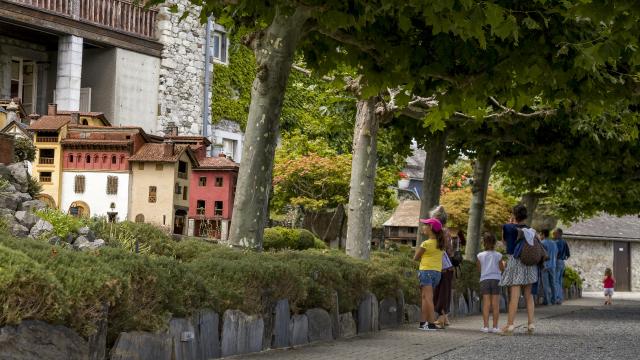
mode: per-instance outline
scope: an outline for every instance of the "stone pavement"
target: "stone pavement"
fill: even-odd
[[[475,315],[452,320],[452,326],[445,331],[427,332],[417,330],[417,324],[407,325],[398,329],[382,331],[373,334],[360,336],[355,338],[282,350],[273,350],[261,353],[235,357],[235,359],[281,359],[286,360],[293,359],[316,360],[342,359],[346,360],[357,359],[373,360],[378,359],[429,359],[456,349],[471,345],[475,342],[485,339],[499,340],[495,334],[484,334],[479,331],[482,324],[481,316]],[[561,306],[537,307],[536,312],[536,321],[561,316],[566,316],[581,310],[592,309],[601,305],[601,298],[591,297],[568,301]],[[526,314],[521,309],[515,323],[521,327],[517,329],[514,337],[521,338],[525,331],[522,325],[526,325]],[[500,325],[504,324],[506,320],[506,314],[501,314]],[[616,304],[620,306],[631,301],[621,299]],[[509,356],[509,349],[500,357]]]

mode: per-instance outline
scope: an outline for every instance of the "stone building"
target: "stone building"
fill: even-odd
[[[583,279],[583,288],[588,291],[599,290],[603,289],[602,281],[605,269],[609,267],[613,270],[616,281],[616,291],[640,291],[640,217],[636,215],[619,217],[604,214],[599,216],[573,224],[566,228],[564,232],[564,237],[570,247],[571,255],[566,264],[577,270]]]

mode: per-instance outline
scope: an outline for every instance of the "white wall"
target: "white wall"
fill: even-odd
[[[155,57],[117,48],[116,53],[116,63],[114,119],[110,119],[114,125],[133,125],[142,127],[146,132],[156,134],[158,129],[157,119],[160,59]]]
[[[90,208],[90,216],[107,216],[107,212],[111,212],[110,203],[115,203],[116,207],[114,211],[118,212],[117,221],[123,221],[127,219],[129,206],[129,190],[130,174],[119,172],[101,172],[79,171],[63,171],[62,180],[61,210],[67,212],[71,204],[76,201],[84,201]],[[118,176],[118,191],[116,195],[107,195],[107,176]],[[85,192],[80,194],[75,193],[75,175],[85,175]]]
[[[116,55],[116,49],[112,48],[106,49],[89,49],[85,50],[83,56],[82,79],[82,88],[91,88],[91,111],[98,112],[103,112],[107,118],[112,123],[116,121],[114,117],[115,111],[115,98],[114,100],[115,89]]]

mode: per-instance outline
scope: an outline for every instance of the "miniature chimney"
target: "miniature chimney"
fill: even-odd
[[[218,157],[222,158],[226,158],[226,155],[222,152],[218,154]]]
[[[30,125],[34,125],[38,120],[40,117],[40,115],[35,113],[31,113],[33,114],[28,115],[29,123]]]
[[[165,140],[163,144],[163,156],[168,157],[172,157],[174,154],[174,142],[171,140]]]
[[[164,130],[165,136],[178,136],[178,128],[174,121],[171,121],[167,123]]]
[[[79,113],[75,112],[70,114],[70,119],[71,124],[76,125],[80,124],[79,123]]]
[[[49,115],[53,116],[57,115],[57,104],[48,104],[48,110],[47,115]]]

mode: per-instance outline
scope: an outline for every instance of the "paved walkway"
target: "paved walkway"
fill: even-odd
[[[476,315],[453,320],[451,327],[444,331],[426,332],[418,330],[415,325],[407,325],[398,329],[383,331],[346,340],[322,343],[292,349],[280,350],[273,350],[261,353],[241,356],[236,358],[261,360],[274,359],[302,359],[306,360],[361,359],[371,360],[380,359],[388,360],[395,359],[429,359],[441,355],[445,356],[455,350],[473,346],[476,342],[489,340],[496,341],[504,341],[502,337],[492,334],[483,334],[479,330],[482,324],[481,316]],[[596,297],[588,297],[582,299],[567,301],[561,306],[540,307],[536,309],[536,320],[540,330],[537,337],[545,338],[545,331],[543,325],[547,319],[562,316],[568,316],[579,311],[605,308],[601,306],[601,299]],[[624,308],[634,304],[640,309],[640,303],[621,299],[612,307],[607,307],[607,311]],[[526,325],[526,315],[521,309],[516,320],[516,325]],[[524,328],[520,327],[512,338],[524,339]],[[517,358],[512,356],[509,349],[503,349],[500,357]],[[504,324],[506,320],[506,314],[501,314],[500,324]],[[593,329],[592,333],[601,333],[603,329]],[[571,326],[567,326],[565,331],[572,332]],[[469,358],[478,358],[479,353]],[[541,356],[529,358],[541,358],[542,354],[537,353]]]

